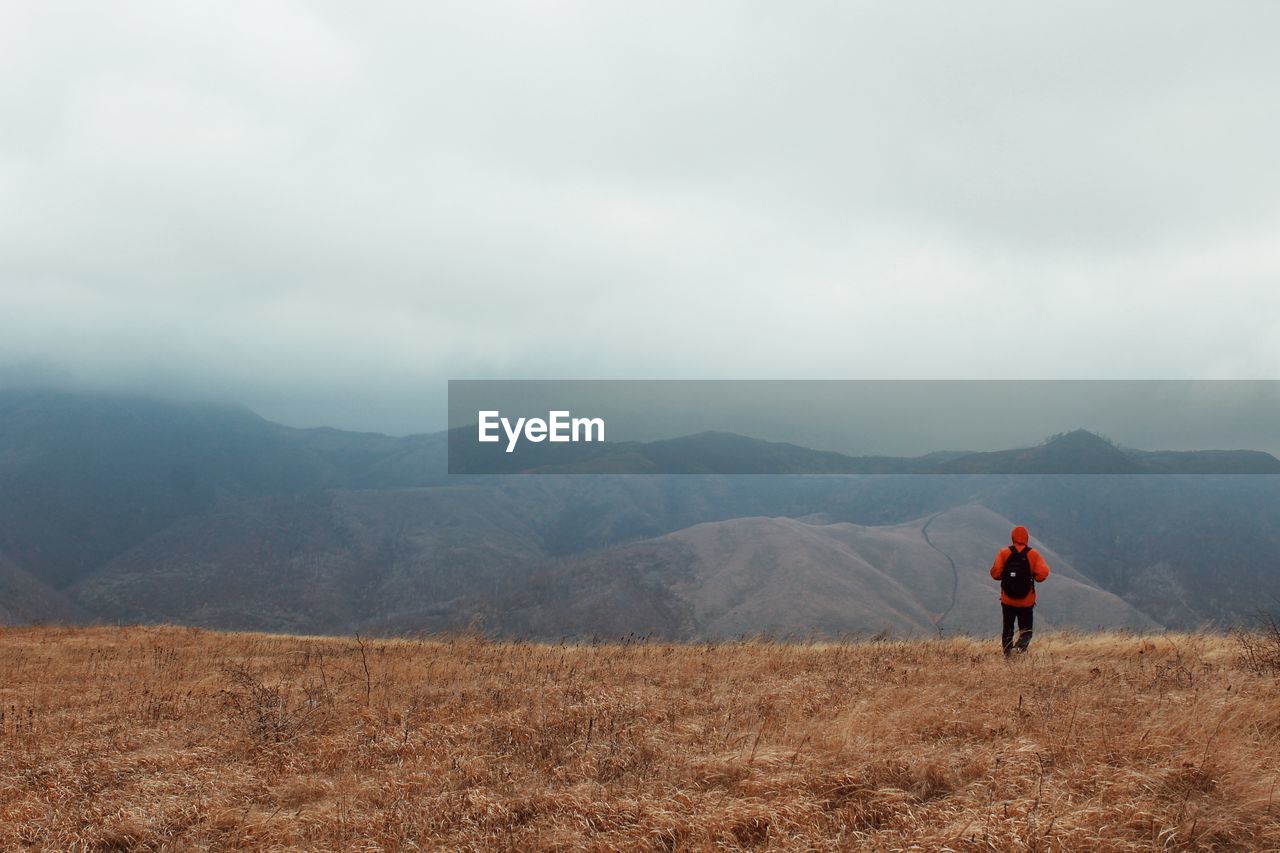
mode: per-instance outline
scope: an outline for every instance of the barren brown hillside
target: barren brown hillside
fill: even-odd
[[[423,642],[228,634],[176,628],[76,629],[0,628],[0,847],[83,848],[669,848],[1106,849],[1280,847],[1280,681],[1264,667],[1245,667],[1236,639],[1205,636],[1060,635],[1039,638],[1030,656],[1005,662],[992,643],[963,639],[906,643],[681,645],[636,643],[572,646],[494,643],[473,637]]]

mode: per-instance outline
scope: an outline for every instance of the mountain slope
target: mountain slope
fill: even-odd
[[[105,618],[134,622],[170,621],[214,627],[301,632],[465,628],[469,613],[450,606],[462,597],[481,598],[504,576],[538,565],[543,560],[537,536],[506,499],[482,489],[459,488],[324,492],[241,501],[209,514],[179,522],[77,582],[69,591],[81,606]]]
[[[1165,626],[1194,629],[1213,622],[1223,628],[1254,617],[1259,609],[1280,606],[1280,478],[1265,476],[1101,476],[1015,477],[985,493],[980,501],[997,512],[1026,523],[1034,533],[1062,548],[1092,578]]]
[[[87,621],[86,613],[62,594],[39,581],[2,553],[0,553],[0,625],[19,625],[45,623],[73,623]]]
[[[426,436],[403,438],[323,429],[302,431],[271,423],[243,408],[195,403],[176,403],[136,397],[11,390],[0,392],[0,546],[24,564],[33,576],[59,589],[175,522],[234,501],[274,494],[294,494],[331,487],[380,487],[427,484],[444,478],[443,439]]]
[[[975,503],[938,513],[928,524],[927,534],[931,542],[956,563],[958,579],[954,604],[943,622],[944,629],[954,633],[979,633],[991,630],[991,603],[998,599],[998,584],[990,578],[989,571],[997,551],[1007,543],[1014,522],[982,505]],[[1085,629],[1123,629],[1147,630],[1159,627],[1157,623],[1131,604],[1103,588],[1074,564],[1060,551],[1033,534],[1031,545],[1040,551],[1050,565],[1051,577],[1039,588],[1036,616],[1038,626],[1048,628],[1069,626]],[[894,555],[886,554],[881,559],[892,566]]]
[[[744,518],[701,524],[664,536],[564,561],[543,571],[509,593],[495,621],[509,632],[542,636],[636,633],[682,638],[729,637],[751,633],[836,635],[887,631],[901,635],[923,635],[937,632],[988,633],[999,623],[998,590],[987,572],[995,552],[1007,539],[1012,522],[981,506],[966,506],[901,525],[870,527],[847,523],[811,524],[788,518]],[[1044,551],[1054,569],[1039,612],[1042,627],[1067,626],[1147,629],[1156,624],[1114,595],[1099,588],[1054,551]],[[929,523],[929,541],[921,532]]]

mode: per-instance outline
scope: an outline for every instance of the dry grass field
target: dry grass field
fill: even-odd
[[[1031,654],[1006,662],[991,641],[680,645],[639,643],[569,646],[494,643],[473,637],[424,642],[229,634],[182,628],[0,628],[0,848],[80,849],[493,849],[1056,849],[1280,848],[1280,679],[1248,660],[1235,638],[1207,636],[1051,636],[1038,638]]]

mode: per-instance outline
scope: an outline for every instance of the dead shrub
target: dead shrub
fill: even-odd
[[[1258,626],[1252,630],[1238,629],[1232,635],[1236,643],[1237,653],[1236,661],[1238,666],[1256,675],[1280,675],[1280,621],[1274,614],[1266,613],[1258,617]]]
[[[254,745],[260,747],[280,745],[291,742],[307,732],[314,730],[316,721],[323,714],[321,702],[304,694],[296,695],[290,684],[268,685],[253,675],[246,665],[236,664],[224,667],[223,674],[229,686],[221,694],[227,718],[236,721]]]

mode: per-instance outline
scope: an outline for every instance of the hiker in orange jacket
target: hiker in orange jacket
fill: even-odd
[[[1013,651],[1026,652],[1032,637],[1033,621],[1033,610],[1036,600],[1035,583],[1045,582],[1051,570],[1038,551],[1029,547],[1029,534],[1024,526],[1018,525],[1011,531],[1012,544],[999,550],[990,571],[991,577],[1001,582],[1001,604],[1003,620],[1002,637],[1003,652],[1007,657]],[[1019,631],[1018,641],[1014,643],[1014,628],[1015,620]]]

